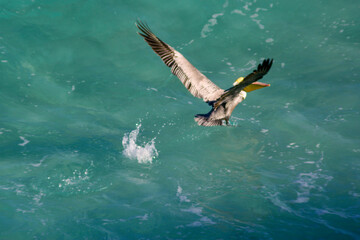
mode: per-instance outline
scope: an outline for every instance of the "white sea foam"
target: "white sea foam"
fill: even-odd
[[[32,165],[34,167],[40,167],[43,162],[47,157],[48,156],[44,156],[40,161],[39,163],[30,163],[30,165]]]
[[[186,225],[186,226],[193,227],[199,227],[205,225],[216,224],[216,222],[212,221],[213,220],[203,214],[203,207],[198,206],[193,204],[191,204],[191,206],[187,208],[183,209],[180,210],[183,212],[185,212],[197,215],[200,219],[197,220],[191,223]],[[184,203],[186,205],[191,202],[186,196],[190,194],[184,194],[183,191],[182,187],[179,185],[178,184],[176,196],[179,198],[180,202]]]
[[[201,32],[201,37],[203,38],[205,38],[209,35],[207,34],[213,31],[212,27],[216,25],[217,23],[217,18],[224,15],[224,13],[215,13],[217,14],[213,14],[211,19],[209,19],[207,24],[205,24]]]
[[[268,195],[270,196],[266,197],[276,206],[277,206],[283,210],[291,213],[292,212],[294,211],[283,201],[279,198],[279,194],[281,193],[277,192],[273,194],[269,192]]]
[[[257,24],[260,29],[264,29],[265,28],[264,25],[263,25],[259,22],[262,22],[258,19],[252,18],[252,22],[253,21]]]
[[[228,0],[226,0],[224,4],[223,3],[223,8],[227,8],[229,4]]]
[[[138,216],[134,217],[141,220],[139,221],[147,221],[149,217],[148,214],[146,214],[142,216]]]
[[[167,96],[164,97],[166,98],[176,100],[177,100],[175,97]]]
[[[181,211],[186,212],[188,212],[196,215],[200,217],[200,219],[193,222],[189,224],[187,224],[187,226],[192,227],[199,227],[204,225],[212,225],[217,223],[213,221],[208,217],[203,215],[202,212],[202,207],[198,207],[192,206],[190,208],[186,209],[181,209]]]
[[[129,133],[125,133],[125,134],[122,140],[122,144],[124,148],[123,153],[125,156],[131,159],[135,159],[140,163],[151,163],[154,158],[158,156],[158,152],[156,148],[155,147],[155,138],[148,142],[143,144],[142,146],[137,144],[136,142],[140,131],[141,125],[142,124],[138,124],[137,128]]]
[[[81,186],[79,186],[85,182],[85,181],[89,180],[88,171],[88,169],[87,168],[84,172],[76,170],[73,171],[73,175],[67,178],[62,179],[61,181],[58,185],[59,188],[74,190],[81,191]]]
[[[150,88],[150,87],[145,90],[149,91],[152,90],[153,91],[157,91],[155,92],[159,91],[155,88]]]
[[[44,204],[40,202],[42,197],[47,195],[45,194],[44,193],[40,191],[39,194],[37,194],[33,196],[33,200],[34,200],[36,205],[38,206],[42,206],[40,205]]]
[[[192,223],[187,225],[189,227],[198,227],[202,226],[202,223],[200,221],[196,221]]]
[[[24,146],[30,142],[29,140],[25,139],[25,137],[21,136],[20,135],[20,139],[24,141],[24,142],[17,145],[22,146]]]
[[[192,206],[190,208],[186,209],[181,209],[181,211],[185,212],[189,212],[197,215],[202,217],[202,207],[198,207]]]
[[[246,14],[240,10],[236,9],[232,11],[231,14],[239,14],[245,16]]]
[[[289,144],[285,147],[289,148],[294,149],[299,147],[300,146],[293,142]]]
[[[268,133],[269,130],[267,129],[261,129],[261,131],[259,132],[266,134],[264,133]]]
[[[176,196],[179,198],[180,202],[190,202],[190,201],[184,193],[183,195],[182,189],[180,185],[178,185]]]
[[[256,67],[257,62],[255,60],[251,60],[244,66],[250,66],[246,68],[242,68],[241,71],[247,71],[251,70]]]
[[[267,11],[267,9],[263,8],[256,8],[255,12],[263,11]]]
[[[299,185],[299,191],[297,191],[297,199],[292,202],[296,203],[305,203],[309,201],[310,199],[311,191],[323,191],[324,187],[333,179],[333,177],[317,172],[312,172],[308,173],[301,173],[299,174],[298,179],[295,183]],[[322,182],[321,184],[318,182]]]
[[[205,216],[201,218],[200,221],[207,224],[217,224],[209,218]]]

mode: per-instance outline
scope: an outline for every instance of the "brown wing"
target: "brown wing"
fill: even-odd
[[[229,89],[219,98],[214,105],[215,109],[223,103],[233,98],[239,94],[241,90],[242,90],[247,86],[260,79],[265,75],[267,74],[271,67],[273,62],[273,59],[265,59],[262,64],[259,64],[256,70],[255,70],[250,74],[246,76],[242,82]]]
[[[143,37],[148,44],[154,51],[163,61],[167,66],[171,68],[171,72],[178,77],[183,84],[189,91],[193,96],[200,98],[207,102],[217,100],[224,92],[224,90],[220,88],[210,80],[198,70],[177,51],[154,35],[148,26],[140,21],[136,23],[137,28],[141,31],[138,34]]]

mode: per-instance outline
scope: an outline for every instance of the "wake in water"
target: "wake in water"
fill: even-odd
[[[123,136],[122,144],[124,148],[123,153],[125,156],[131,159],[137,159],[138,163],[151,163],[154,158],[158,156],[158,152],[156,148],[155,147],[155,138],[141,146],[136,144],[137,138],[139,134],[140,130],[141,124],[138,124],[136,129],[132,131],[129,133],[125,133],[124,138]]]

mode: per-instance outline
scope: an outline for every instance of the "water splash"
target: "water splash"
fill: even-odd
[[[155,147],[155,138],[148,142],[143,146],[137,145],[136,143],[138,135],[139,135],[141,124],[138,124],[136,129],[130,132],[125,134],[122,141],[122,144],[124,148],[123,153],[125,156],[131,159],[137,159],[138,163],[151,163],[154,158],[158,156],[158,152],[156,148]]]

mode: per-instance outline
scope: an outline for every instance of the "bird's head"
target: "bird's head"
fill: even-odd
[[[271,85],[269,84],[268,84],[260,82],[253,82],[253,83],[247,86],[243,89],[245,92],[249,92],[259,89],[266,87],[268,87]],[[244,79],[244,77],[241,77],[237,79],[233,84],[235,86],[242,82]]]

